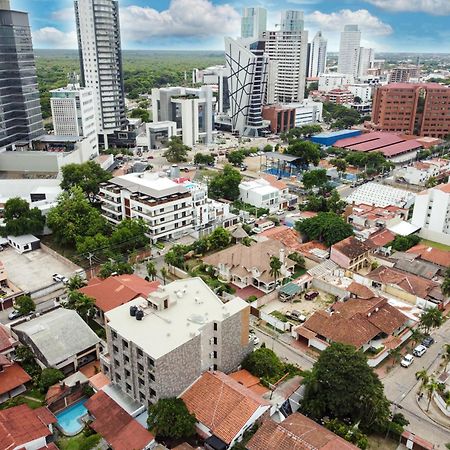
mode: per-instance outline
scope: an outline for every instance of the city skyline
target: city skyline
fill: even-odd
[[[305,14],[305,27],[312,37],[320,29],[328,41],[328,50],[333,53],[339,49],[339,34],[345,24],[355,23],[360,25],[362,32],[362,46],[374,48],[378,51],[395,52],[449,52],[447,44],[449,36],[446,22],[450,13],[450,3],[446,0],[436,0],[432,9],[428,0],[357,0],[302,0],[258,1],[238,0],[232,1],[212,0],[119,0],[122,35],[122,45],[124,49],[186,50],[223,50],[223,36],[237,37],[240,33],[240,16],[244,7],[260,6],[268,9],[268,29],[275,29],[282,10],[291,9],[302,10]],[[72,0],[12,0],[12,8],[29,12],[35,48],[47,48],[76,49],[75,21]],[[433,28],[433,36],[428,32]]]

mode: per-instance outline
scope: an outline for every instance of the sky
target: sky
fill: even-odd
[[[295,9],[305,11],[305,27],[309,32],[309,41],[319,29],[328,40],[328,51],[337,51],[339,46],[339,33],[345,24],[359,24],[362,31],[362,45],[382,52],[417,52],[450,53],[450,0],[167,0],[119,0],[122,43],[123,49],[194,50],[223,50],[223,36],[238,36],[240,31],[240,16],[243,6],[264,6],[268,11],[268,29],[276,29],[282,10]],[[72,0],[11,0],[12,8],[29,12],[35,48],[77,48]]]

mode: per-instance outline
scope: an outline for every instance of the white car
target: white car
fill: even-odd
[[[426,347],[423,345],[419,345],[415,347],[413,351],[413,355],[419,357],[423,356],[423,354],[427,351],[427,347]]]
[[[248,224],[252,224],[256,221],[255,220],[254,218],[250,218],[246,220],[245,223]]]
[[[406,368],[410,366],[413,362],[414,360],[414,356],[410,354],[408,354],[404,356],[400,363],[401,366]]]
[[[254,334],[252,333],[249,334],[249,339],[255,346],[259,344],[260,342],[259,338]]]
[[[68,284],[69,280],[68,278],[63,275],[59,274],[53,274],[52,278],[56,283],[60,282],[64,284]]]
[[[281,216],[285,214],[285,211],[284,210],[280,210],[276,212],[276,216],[277,215]]]

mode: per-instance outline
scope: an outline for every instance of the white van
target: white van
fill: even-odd
[[[275,225],[272,221],[266,221],[264,222],[259,223],[251,230],[255,233],[258,234],[263,232],[276,226]]]

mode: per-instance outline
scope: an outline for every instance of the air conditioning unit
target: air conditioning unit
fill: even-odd
[[[214,359],[214,352],[210,352],[209,357],[211,358],[209,359]]]
[[[214,343],[214,338],[210,338],[209,341],[210,345],[213,345]]]

